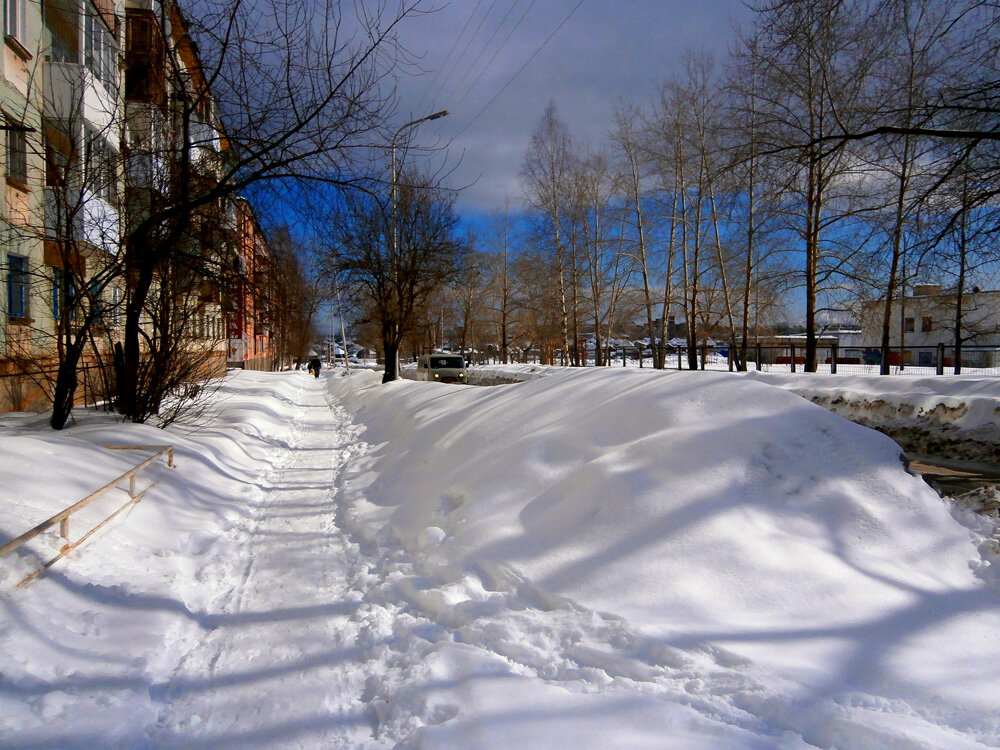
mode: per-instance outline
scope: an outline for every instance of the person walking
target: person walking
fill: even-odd
[[[318,379],[321,367],[321,361],[316,356],[309,361],[308,367],[309,371]]]

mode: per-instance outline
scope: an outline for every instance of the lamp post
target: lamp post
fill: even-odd
[[[406,130],[427,121],[439,119],[448,115],[449,110],[442,110],[432,114],[413,120],[404,124],[397,129],[392,137],[390,145],[391,149],[391,186],[393,202],[393,211],[395,211],[395,192],[397,180],[396,147],[396,142],[401,133]]]
[[[399,245],[397,202],[397,180],[396,141],[403,132],[424,122],[438,119],[449,115],[449,110],[442,110],[432,114],[407,122],[396,130],[390,142],[391,160],[391,181],[390,186],[391,194],[392,264],[394,285],[397,285],[397,277]],[[395,361],[395,377],[399,376],[399,351],[397,347]]]

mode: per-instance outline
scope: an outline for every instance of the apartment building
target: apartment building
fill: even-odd
[[[122,310],[130,291],[128,262],[145,248],[124,249],[137,228],[177,191],[177,153],[188,156],[187,180],[210,186],[224,166],[228,148],[220,118],[181,12],[174,3],[155,0],[3,0],[5,29],[0,95],[5,199],[0,207],[0,279],[5,289],[0,310],[0,410],[46,409],[55,368],[70,348],[87,336],[86,352],[80,356],[78,400],[97,400],[112,388],[115,351],[121,339]],[[222,307],[224,281],[213,270],[233,267],[232,256],[266,257],[266,244],[247,203],[220,199],[191,218],[177,255],[195,259],[184,268],[158,266],[156,284],[142,322],[148,341],[183,336],[185,348],[203,355],[204,375],[219,374],[226,366],[230,337]],[[255,338],[247,351],[262,362],[266,345]]]
[[[3,200],[0,204],[0,276],[4,289],[0,302],[4,325],[0,329],[0,408],[16,408],[37,390],[19,376],[25,362],[35,357],[35,351],[46,343],[42,332],[52,327],[52,316],[44,294],[44,285],[36,282],[44,267],[44,245],[38,222],[43,215],[43,183],[44,165],[41,155],[43,97],[37,82],[42,70],[43,28],[39,4],[18,0],[3,0],[4,26],[3,54],[0,63],[0,135],[3,139]]]
[[[234,260],[237,264],[237,272],[233,274],[224,295],[223,301],[228,343],[228,366],[256,370],[271,370],[274,366],[269,311],[265,300],[268,295],[260,293],[267,288],[270,254],[266,239],[257,221],[251,205],[244,199],[238,199],[236,203],[239,246]]]

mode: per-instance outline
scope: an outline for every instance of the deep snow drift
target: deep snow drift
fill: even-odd
[[[734,375],[757,380],[791,391],[855,422],[878,430],[894,438],[904,449],[917,455],[940,456],[995,465],[1000,464],[1000,378],[975,374],[934,376],[908,374],[891,376],[789,372],[788,367],[771,366],[765,371],[752,370]],[[564,368],[527,364],[477,366],[470,373],[470,382],[479,385],[493,385],[528,381],[560,372]]]
[[[989,521],[950,507],[901,464],[896,443],[781,389],[730,374],[605,370],[563,372],[522,384],[485,388],[402,381],[382,386],[375,372],[325,375],[241,373],[226,386],[211,421],[196,431],[85,423],[64,434],[46,433],[12,419],[0,431],[0,528],[6,540],[101,483],[121,462],[94,443],[175,443],[179,469],[155,469],[162,482],[131,512],[26,590],[12,590],[31,555],[0,560],[0,746],[83,746],[540,747],[1000,747],[1000,685],[993,658],[1000,629],[997,541]]]

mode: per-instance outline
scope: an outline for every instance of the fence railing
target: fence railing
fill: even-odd
[[[59,523],[61,539],[65,542],[57,555],[25,578],[18,585],[19,589],[42,574],[52,565],[64,557],[125,510],[138,502],[157,482],[152,482],[141,490],[137,490],[137,474],[162,456],[167,455],[167,465],[173,469],[173,447],[169,445],[104,445],[105,449],[120,451],[131,450],[151,450],[155,452],[135,466],[73,505],[68,507],[14,539],[0,546],[0,557],[7,555]],[[119,488],[127,492],[129,500],[76,540],[71,542],[69,522],[70,517],[110,491]],[[128,489],[118,487],[128,480]]]
[[[962,346],[958,354],[953,346],[939,344],[931,346],[892,347],[889,351],[885,369],[891,374],[909,373],[927,375],[939,375],[969,373],[993,375],[1000,375],[1000,348],[993,346]],[[819,370],[835,374],[839,372],[854,374],[878,374],[883,368],[881,348],[874,346],[843,346],[823,343],[817,346],[817,365]],[[776,366],[788,367],[791,372],[803,371],[805,363],[805,345],[758,345],[748,349],[748,366],[758,369],[772,369]],[[725,363],[729,353],[723,350],[718,353]]]
[[[1000,375],[1000,346],[964,345],[957,357],[954,346],[939,345],[894,347],[888,352],[888,374],[942,375],[958,373],[989,375]],[[817,372],[878,375],[881,371],[881,351],[879,346],[845,346],[823,342],[817,345]],[[752,344],[747,347],[747,369],[805,372],[805,343],[798,344]],[[738,369],[725,345],[707,346],[698,348],[694,369]],[[606,366],[653,367],[653,358],[648,349],[640,357],[637,348],[622,350],[610,349],[606,354]],[[668,369],[691,369],[687,348],[667,347],[663,365]],[[487,364],[500,363],[499,357],[474,353],[467,356],[471,364]],[[510,358],[511,363],[542,363],[536,351],[523,356]],[[595,366],[592,351],[585,366]],[[560,357],[549,364],[563,364]]]

